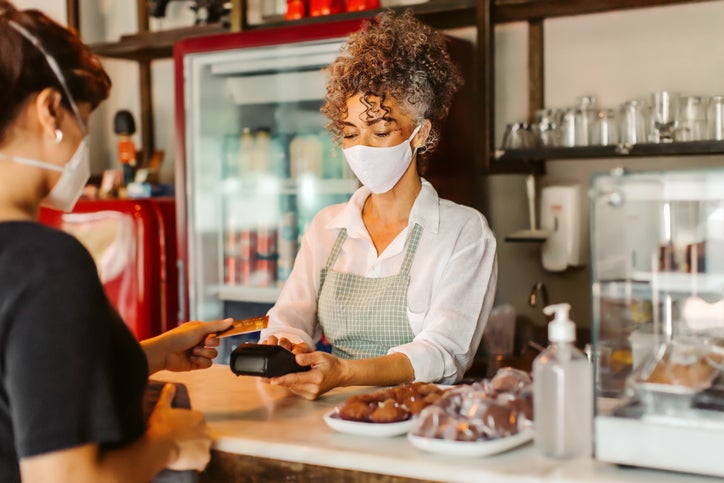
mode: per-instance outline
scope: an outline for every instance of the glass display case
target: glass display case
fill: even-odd
[[[593,354],[596,370],[597,407],[595,421],[595,454],[597,459],[622,464],[724,476],[724,462],[718,454],[724,440],[724,314],[724,170],[702,170],[627,174],[619,173],[595,177],[592,184],[591,226],[593,294]]]
[[[262,315],[273,304],[292,268],[301,236],[315,214],[324,206],[347,201],[359,183],[347,168],[340,147],[335,145],[326,129],[326,120],[319,111],[325,94],[325,78],[322,70],[339,54],[340,45],[346,34],[358,28],[360,22],[341,22],[327,25],[229,34],[186,40],[176,46],[177,133],[183,144],[177,160],[176,182],[179,201],[179,243],[183,277],[181,289],[185,319],[212,320],[228,316],[238,318]]]

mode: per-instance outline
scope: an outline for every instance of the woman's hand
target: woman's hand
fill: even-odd
[[[174,446],[167,467],[174,470],[204,470],[210,459],[211,438],[208,434],[204,417],[200,412],[187,409],[178,409],[171,406],[175,391],[175,386],[167,383],[163,388],[155,407],[149,418],[147,433],[148,438],[167,440]]]
[[[311,366],[311,370],[307,372],[290,373],[283,376],[269,379],[270,384],[286,387],[291,392],[306,399],[313,400],[330,390],[338,386],[346,385],[347,375],[349,367],[348,361],[339,358],[328,353],[319,351],[314,352],[306,351],[304,352],[295,352],[297,363],[304,366]]]
[[[219,331],[229,328],[233,322],[232,318],[209,322],[194,321],[185,323],[158,336],[142,342],[141,345],[146,353],[151,373],[161,370],[180,371],[185,371],[208,368],[218,353],[215,347],[219,345],[220,340],[214,336]]]
[[[313,348],[307,344],[303,342],[297,343],[293,343],[285,337],[279,338],[273,335],[261,342],[262,344],[273,345],[277,345],[282,347],[296,354],[305,353],[309,353],[313,352]]]

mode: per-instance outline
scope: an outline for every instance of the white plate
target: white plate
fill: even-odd
[[[534,429],[530,428],[523,428],[520,432],[512,436],[490,440],[472,442],[454,441],[416,436],[411,433],[407,435],[408,439],[412,445],[421,450],[445,455],[460,456],[488,456],[500,453],[521,445],[533,439],[534,433]]]
[[[415,423],[414,418],[399,422],[387,423],[382,423],[362,422],[345,420],[339,417],[337,408],[324,415],[324,420],[329,427],[339,432],[356,435],[380,437],[392,437],[402,435],[406,433],[414,427]]]

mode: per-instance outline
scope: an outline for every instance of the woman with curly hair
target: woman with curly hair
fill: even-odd
[[[329,130],[341,143],[346,160],[362,185],[347,203],[321,209],[306,232],[291,275],[270,314],[269,327],[260,334],[265,343],[281,345],[293,351],[299,364],[312,367],[310,371],[284,375],[269,381],[311,400],[335,387],[357,385],[391,385],[412,381],[455,383],[471,365],[493,303],[497,276],[496,241],[484,217],[476,210],[439,198],[434,188],[418,173],[424,156],[436,146],[440,123],[445,117],[461,79],[447,52],[445,36],[416,20],[409,11],[399,16],[387,11],[348,38],[339,57],[327,68],[330,75],[323,112],[330,119]],[[323,333],[332,346],[332,354],[312,350]]]

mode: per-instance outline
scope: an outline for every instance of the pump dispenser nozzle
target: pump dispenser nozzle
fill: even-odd
[[[554,315],[554,319],[548,324],[548,337],[551,342],[572,342],[576,340],[575,325],[569,318],[570,305],[566,303],[547,305],[542,311],[547,315]]]

